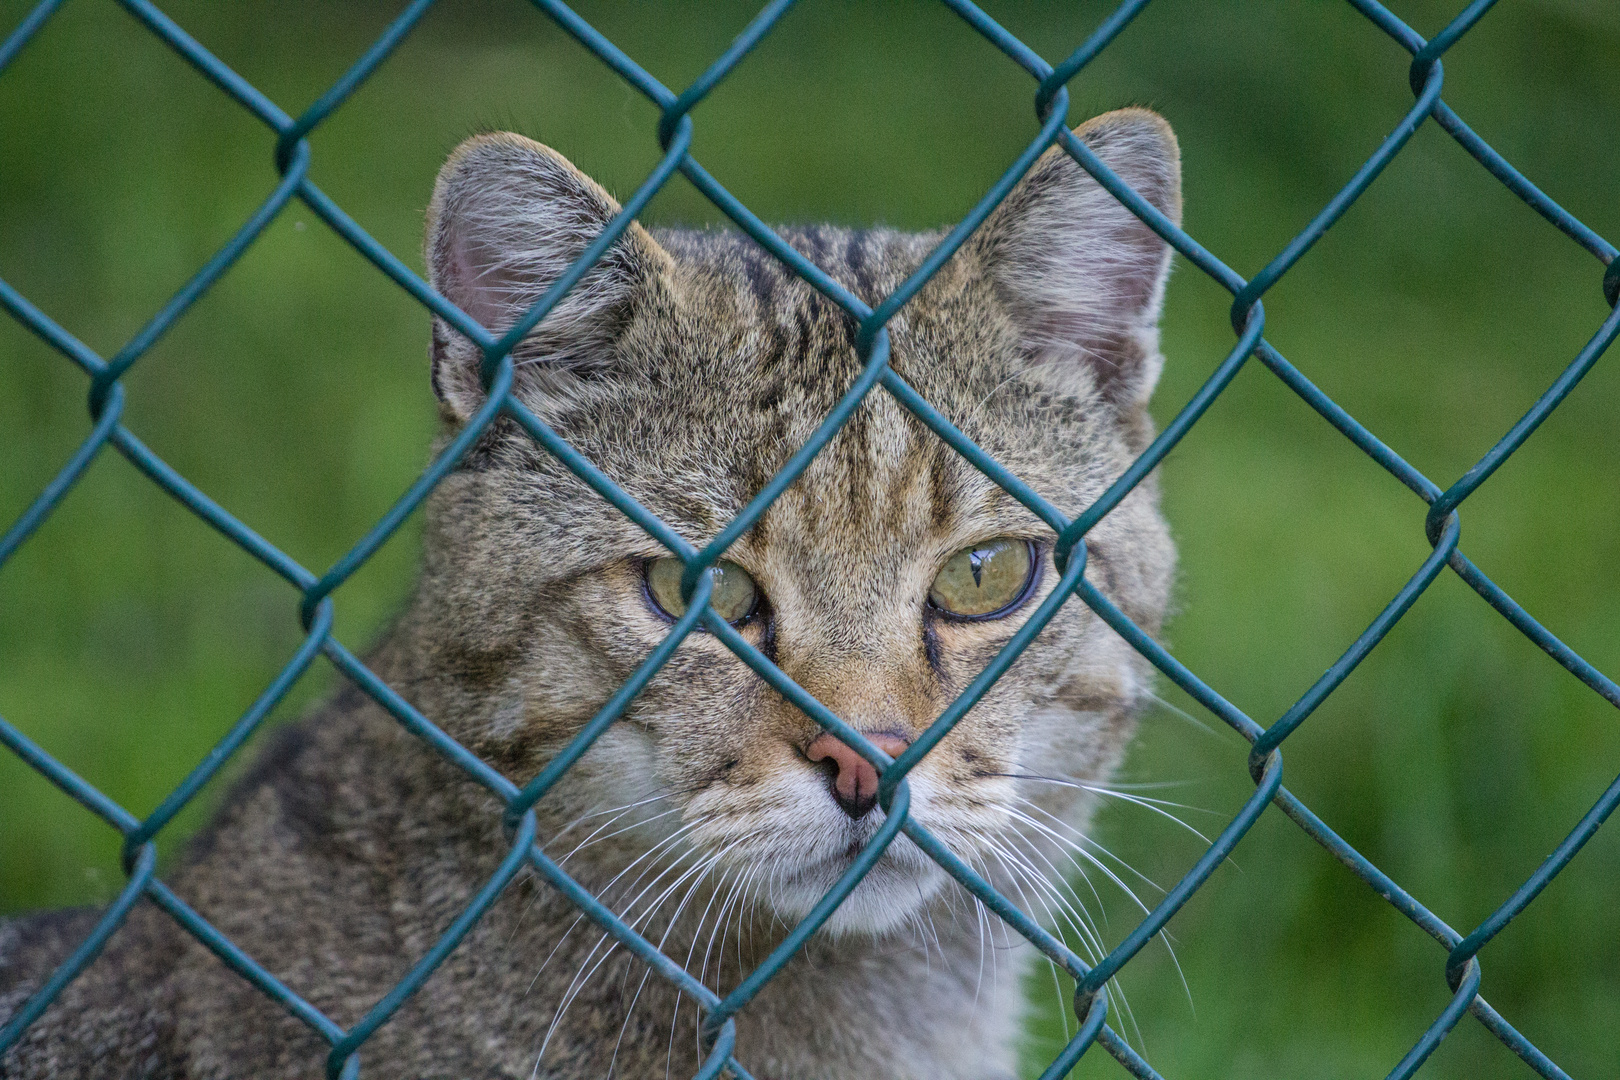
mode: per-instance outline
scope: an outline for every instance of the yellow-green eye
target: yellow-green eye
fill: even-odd
[[[929,599],[934,607],[954,617],[965,619],[985,619],[1007,613],[1024,598],[1032,581],[1035,565],[1033,545],[1025,539],[1000,538],[960,550],[948,560],[935,579],[929,593]]]
[[[758,603],[758,588],[749,574],[734,562],[722,560],[715,566],[721,575],[710,600],[713,610],[729,623],[738,623],[753,613]],[[648,561],[645,572],[648,593],[661,611],[672,618],[681,618],[687,609],[680,592],[680,581],[685,568],[681,560],[672,556]]]

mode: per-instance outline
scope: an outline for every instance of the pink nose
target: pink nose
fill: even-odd
[[[828,775],[832,795],[841,808],[853,819],[861,819],[876,803],[879,776],[874,766],[830,733],[823,733],[810,744],[805,753],[810,761],[823,763]],[[868,740],[892,757],[896,757],[910,745],[909,740],[891,734],[863,733]]]

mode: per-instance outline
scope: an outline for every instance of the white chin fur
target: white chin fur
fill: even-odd
[[[821,932],[836,937],[851,935],[881,936],[904,928],[909,917],[927,905],[947,882],[947,875],[905,837],[900,835],[821,928]],[[829,860],[804,869],[774,884],[766,898],[778,916],[792,925],[806,917],[849,867],[847,859]]]

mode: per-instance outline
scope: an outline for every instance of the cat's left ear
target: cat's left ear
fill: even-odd
[[[556,282],[620,212],[620,205],[602,188],[553,149],[512,133],[491,133],[470,138],[454,151],[438,176],[427,219],[426,256],[432,286],[493,334],[505,333]],[[670,258],[639,223],[635,222],[513,351],[515,390],[520,397],[541,393],[567,375],[611,363],[618,335],[669,268]],[[448,419],[464,423],[483,403],[479,349],[437,316],[433,319],[432,382]]]
[[[1008,307],[1032,359],[1041,364],[1084,363],[1089,366],[1104,397],[1123,409],[1145,406],[1162,368],[1157,325],[1171,258],[1171,248],[1084,171],[1061,147],[1052,147],[1037,162],[981,228],[977,242],[997,291]],[[1111,170],[1175,223],[1181,222],[1180,149],[1165,119],[1147,109],[1133,108],[1103,114],[1074,131]]]

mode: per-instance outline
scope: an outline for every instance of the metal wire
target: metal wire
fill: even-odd
[[[1263,297],[1365,191],[1423,123],[1432,118],[1496,179],[1606,267],[1596,284],[1612,308],[1620,295],[1617,249],[1545,195],[1466,125],[1443,100],[1443,55],[1487,13],[1494,0],[1476,0],[1428,42],[1374,0],[1348,2],[1412,55],[1413,106],[1338,193],[1258,274],[1246,281],[1121,181],[1068,128],[1068,84],[1148,2],[1127,0],[1065,60],[1052,66],[967,0],[942,2],[1033,78],[1039,135],[909,279],[872,309],[788,245],[712,177],[691,154],[692,111],[768,33],[794,0],[772,0],[714,63],[681,94],[665,87],[559,0],[533,0],[533,5],[662,110],[654,135],[665,156],[617,217],[511,331],[497,339],[423,282],[309,180],[309,137],[410,33],[433,0],[413,0],[355,64],[299,117],[291,116],[214,56],[148,0],[117,2],[221,90],[276,133],[274,188],[234,237],[110,360],[99,356],[2,280],[0,307],[89,375],[90,436],[0,540],[0,566],[16,552],[109,444],[174,498],[298,590],[305,640],[289,662],[219,743],[145,821],[135,818],[0,718],[0,743],[122,834],[127,884],[85,940],[0,1030],[1,1055],[100,951],[139,899],[148,898],[234,970],[329,1042],[328,1077],[357,1077],[363,1045],[449,954],[516,874],[529,866],[652,970],[693,998],[704,1012],[710,1051],[697,1076],[749,1076],[736,1056],[734,1017],[835,910],[901,831],[1009,926],[1075,979],[1079,1029],[1042,1076],[1056,1080],[1098,1043],[1134,1077],[1159,1076],[1108,1024],[1104,986],[1169,921],[1272,804],[1446,950],[1439,972],[1454,995],[1388,1077],[1410,1077],[1467,1012],[1544,1078],[1567,1075],[1480,997],[1480,952],[1565,867],[1620,802],[1618,778],[1527,881],[1467,935],[1453,930],[1341,838],[1283,786],[1281,747],[1448,567],[1523,634],[1604,699],[1620,707],[1620,687],[1545,629],[1461,552],[1459,508],[1564,400],[1620,333],[1618,307],[1528,412],[1466,473],[1445,489],[1412,467],[1299,372],[1264,337]],[[325,573],[308,570],[247,527],[159,458],[123,425],[122,377],[296,197],[383,273],[480,348],[487,402],[381,520]],[[378,678],[333,636],[333,591],[385,542],[492,422],[510,417],[601,496],[684,561],[688,614],[567,747],[521,790],[452,739]],[[302,676],[320,653],[421,739],[503,800],[512,840],[506,859],[440,939],[358,1023],[346,1030],[299,997],[190,908],[155,876],[155,840]],[[513,396],[510,352],[610,248],[651,197],[678,171],[685,176],[747,235],[857,320],[862,373],[811,438],[733,521],[700,549],[694,548],[600,472]],[[722,1000],[576,883],[536,845],[534,804],[607,729],[700,622],[793,704],[877,765],[886,823],[847,872],[772,955]],[[978,448],[889,367],[888,323],[985,219],[1042,153],[1056,144],[1159,236],[1231,293],[1236,344],[1165,430],[1095,503],[1071,519]],[[837,433],[852,411],[879,386],[972,464],[1057,531],[1058,586],[1005,648],[911,747],[893,761],[800,687],[710,609],[711,568]],[[1110,954],[1091,967],[910,818],[906,774],[994,684],[1062,605],[1078,597],[1170,679],[1253,744],[1248,764],[1256,792],[1173,889]],[[1252,356],[1425,504],[1423,529],[1434,551],[1345,653],[1269,727],[1244,714],[1148,636],[1084,579],[1086,536],[1181,440]],[[0,45],[0,73],[53,16],[61,0],[44,0]]]

